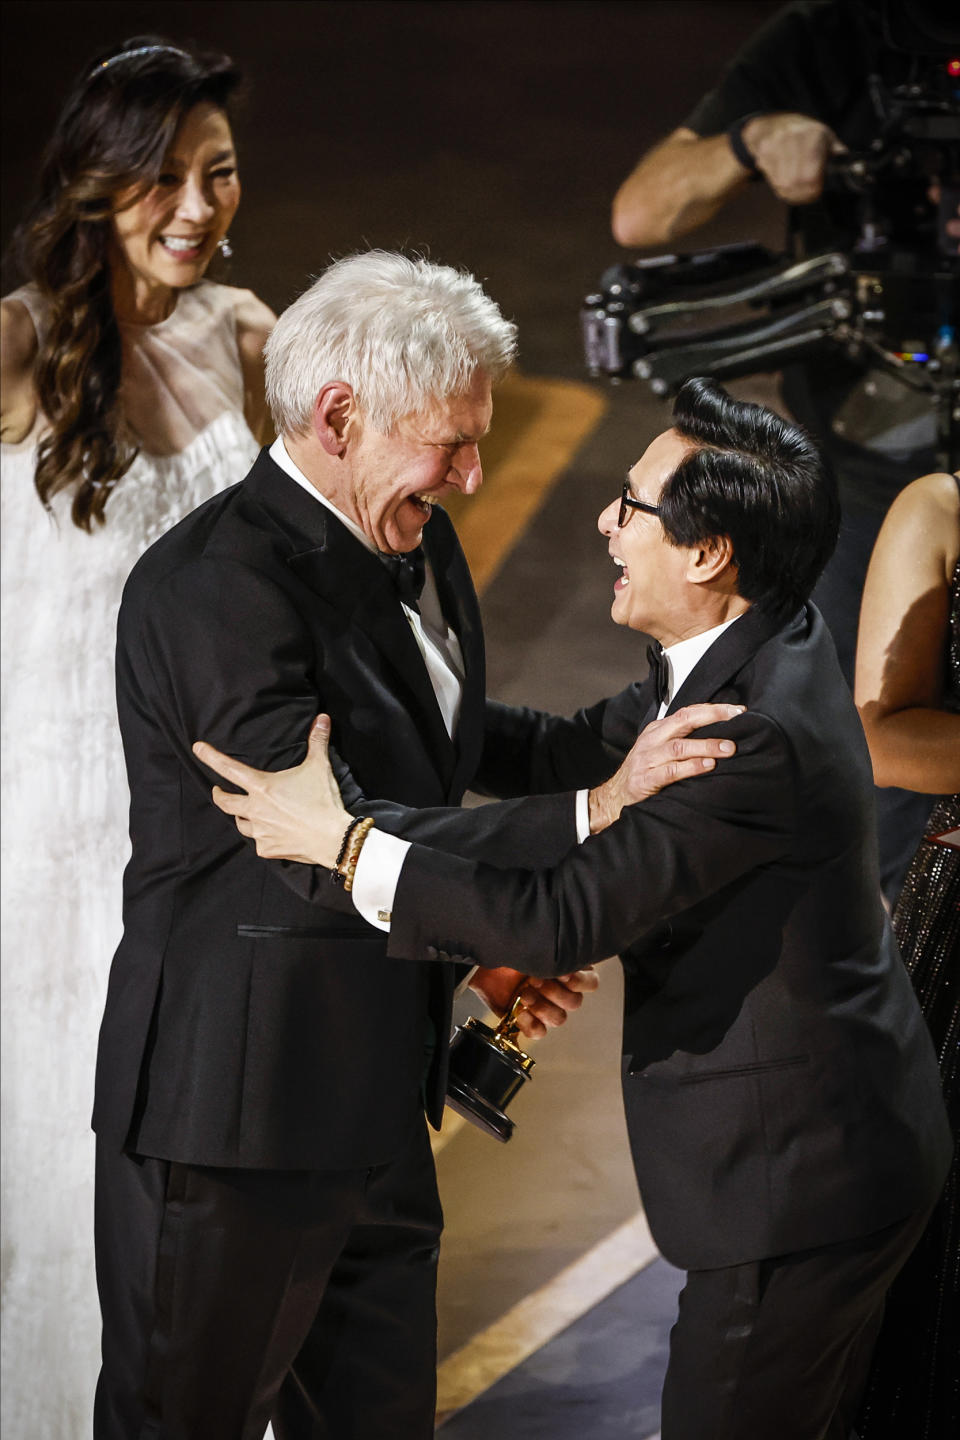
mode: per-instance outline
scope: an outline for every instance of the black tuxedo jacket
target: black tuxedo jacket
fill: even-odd
[[[94,1126],[117,1143],[159,1158],[220,1166],[337,1168],[381,1163],[400,1151],[422,1100],[424,1058],[432,1041],[448,1035],[454,968],[386,960],[387,936],[364,923],[322,870],[262,860],[210,800],[211,777],[192,757],[190,745],[200,737],[260,768],[282,768],[302,759],[309,722],[319,709],[330,711],[347,801],[370,812],[385,829],[509,863],[556,860],[575,840],[573,800],[568,793],[465,812],[430,809],[458,804],[469,781],[484,785],[484,767],[511,793],[561,788],[565,776],[533,772],[517,736],[536,722],[484,701],[483,645],[478,607],[462,552],[446,515],[437,510],[423,539],[446,616],[459,635],[467,673],[456,741],[447,735],[419,650],[384,567],[326,510],[262,453],[246,481],[200,507],[156,543],[137,564],[125,589],[118,626],[118,705],[131,793],[132,856],[124,881],[124,935],[113,963],[99,1046]],[[439,1123],[445,1084],[446,1043],[441,1043],[426,1081],[428,1112]],[[609,766],[593,738],[594,769]],[[364,808],[358,791],[384,798]]]
[[[491,965],[509,936],[517,965],[537,974],[561,973],[619,951],[625,967],[624,1094],[633,1157],[653,1234],[666,1256],[685,1268],[708,1268],[801,1250],[878,1230],[934,1199],[951,1149],[932,1046],[879,899],[869,758],[858,718],[821,618],[812,605],[782,627],[752,609],[717,639],[673,700],[673,709],[696,699],[744,703],[748,711],[720,730],[736,739],[738,752],[709,775],[679,783],[622,813],[620,821],[544,873],[498,871],[485,864],[414,847],[403,864],[393,915],[389,954],[411,960],[451,952]],[[543,725],[539,742],[561,757],[588,732],[623,750],[654,712],[649,686],[636,686],[570,721]]]

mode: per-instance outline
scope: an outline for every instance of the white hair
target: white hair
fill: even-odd
[[[427,412],[435,403],[468,390],[478,370],[495,382],[508,370],[516,354],[516,326],[507,320],[470,273],[384,251],[374,250],[335,261],[280,317],[265,347],[267,397],[278,433],[301,433],[309,428],[318,392],[329,382],[349,383],[361,413],[378,432],[389,433],[402,415]]]

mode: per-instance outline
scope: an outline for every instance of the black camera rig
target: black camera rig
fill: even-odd
[[[581,313],[587,366],[593,376],[646,381],[657,395],[668,396],[693,374],[733,378],[827,355],[843,356],[860,368],[885,371],[905,386],[927,393],[938,420],[940,462],[956,469],[960,456],[960,243],[947,227],[960,213],[960,119],[955,74],[940,66],[948,84],[914,84],[889,93],[871,77],[879,133],[868,151],[842,154],[829,163],[827,186],[850,197],[853,219],[850,246],[808,256],[778,254],[753,241],[682,254],[657,255],[612,267],[602,276],[600,292],[587,296]]]

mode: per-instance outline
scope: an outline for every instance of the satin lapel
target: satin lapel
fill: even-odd
[[[667,713],[671,714],[686,704],[708,701],[729,683],[738,672],[774,634],[785,627],[783,622],[774,619],[753,607],[748,611],[717,639],[691,672],[672,700]],[[790,624],[796,624],[802,620],[802,614]]]
[[[457,634],[463,657],[465,674],[459,721],[455,735],[456,766],[451,779],[451,793],[455,792],[457,800],[472,778],[479,763],[483,739],[483,721],[486,684],[484,647],[479,605],[468,566],[451,521],[444,511],[437,509],[424,532],[424,550],[431,567],[444,617]]]
[[[641,716],[637,730],[637,734],[658,717],[659,706],[651,684],[649,699],[642,705]],[[646,682],[641,682],[641,688],[645,694],[648,687]],[[627,750],[632,747],[628,745]]]
[[[245,484],[259,505],[286,534],[292,547],[286,563],[302,582],[365,634],[380,654],[396,682],[394,687],[423,735],[427,748],[446,784],[454,767],[454,753],[422,655],[387,571],[376,556],[351,535],[330,511],[314,500],[263,452]]]

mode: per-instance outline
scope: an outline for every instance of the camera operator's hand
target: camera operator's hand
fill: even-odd
[[[743,142],[767,182],[780,199],[790,204],[804,204],[814,202],[822,192],[828,156],[843,153],[845,148],[828,125],[800,113],[786,112],[758,116],[747,122],[741,132]]]
[[[619,245],[653,247],[674,243],[677,238],[707,223],[750,178],[750,171],[733,152],[726,132],[704,137],[685,127],[679,127],[645,155],[617,191],[613,204],[612,230]],[[788,203],[807,203],[816,199],[822,191],[828,156],[846,149],[827,125],[799,113],[783,112],[754,117],[742,127],[741,138],[773,191]]]

